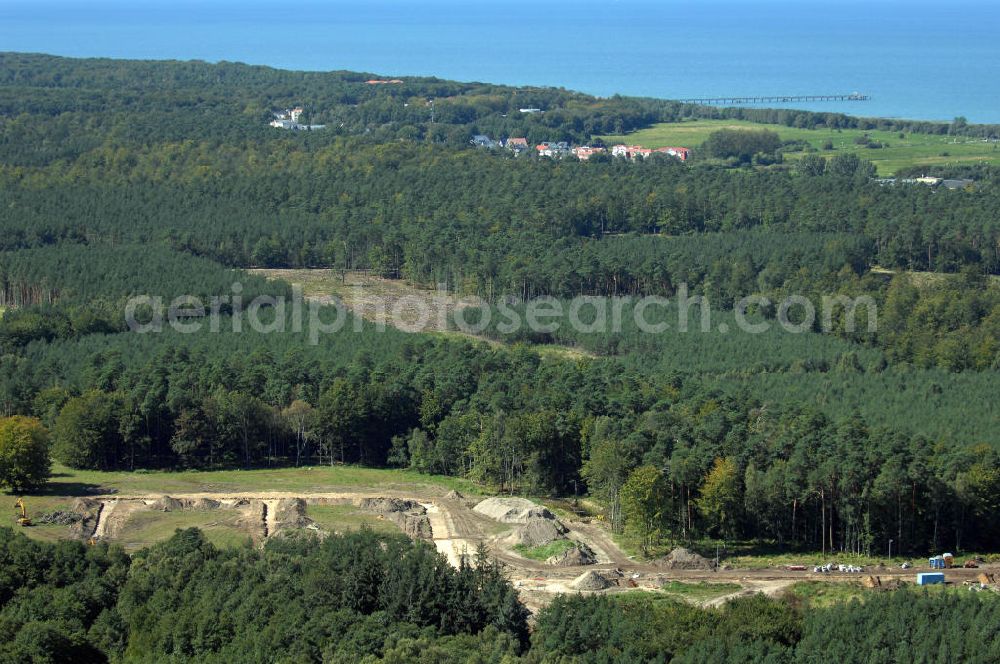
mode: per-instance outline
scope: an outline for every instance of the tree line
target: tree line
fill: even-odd
[[[708,539],[773,541],[780,546],[861,553],[877,551],[892,537],[900,551],[991,550],[1000,545],[1000,533],[990,526],[1000,509],[1000,465],[994,441],[973,425],[970,435],[926,435],[918,417],[908,426],[892,416],[876,424],[844,406],[826,409],[772,398],[709,374],[666,371],[637,355],[580,362],[543,359],[526,348],[496,349],[460,341],[420,339],[396,331],[342,332],[311,348],[297,335],[99,335],[30,346],[22,362],[11,363],[0,396],[6,412],[31,414],[50,434],[52,455],[70,467],[96,469],[248,467],[345,463],[412,468],[423,472],[469,477],[500,492],[555,495],[592,494],[606,507],[611,526],[652,544]],[[865,375],[857,357],[841,357],[830,372],[847,387]],[[959,399],[950,411],[929,411],[922,416],[945,426],[950,418],[968,419],[969,399]],[[888,373],[883,380],[913,382],[915,375]],[[877,401],[865,405],[874,413],[888,409]],[[646,495],[647,502],[630,501],[628,495]]]
[[[800,602],[795,595],[773,600],[761,595],[733,599],[718,609],[706,609],[675,600],[634,593],[611,596],[560,596],[540,612],[529,636],[526,610],[499,568],[481,553],[474,567],[453,568],[427,544],[363,531],[325,538],[273,539],[263,548],[216,549],[197,529],[179,531],[169,540],[131,555],[104,543],[89,548],[78,542],[41,543],[4,528],[0,529],[0,623],[9,635],[0,645],[4,661],[57,662],[149,662],[175,659],[196,662],[293,660],[303,662],[459,663],[472,660],[535,664],[554,662],[761,662],[793,664],[837,659],[849,664],[870,662],[874,652],[885,661],[959,660],[977,664],[995,661],[1000,651],[995,629],[1000,603],[989,593],[900,591],[869,594],[863,599],[820,608]]]

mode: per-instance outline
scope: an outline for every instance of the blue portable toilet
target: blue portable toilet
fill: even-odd
[[[917,585],[922,585],[943,584],[945,581],[945,577],[943,573],[937,572],[935,573],[919,573],[917,576]]]

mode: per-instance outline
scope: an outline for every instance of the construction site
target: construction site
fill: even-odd
[[[681,547],[655,560],[636,560],[621,549],[602,521],[555,512],[527,498],[466,496],[455,490],[426,486],[402,491],[354,490],[338,492],[235,492],[215,491],[162,494],[114,493],[39,499],[40,512],[29,514],[24,500],[19,500],[13,524],[38,539],[75,539],[89,543],[110,542],[133,551],[169,537],[177,528],[198,527],[218,546],[263,545],[268,539],[292,536],[326,536],[364,527],[387,533],[401,533],[413,539],[430,542],[454,566],[473,563],[481,550],[502,563],[525,604],[535,612],[560,593],[609,593],[639,591],[673,594],[703,606],[717,606],[732,598],[755,593],[778,595],[800,581],[852,585],[873,590],[890,590],[916,582],[922,566],[866,568],[833,564],[815,568],[799,565],[734,569]],[[991,566],[947,569],[947,584],[963,584],[978,590],[997,589]]]

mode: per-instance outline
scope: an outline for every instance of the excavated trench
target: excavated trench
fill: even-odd
[[[183,496],[117,496],[113,498],[77,499],[73,511],[81,516],[70,531],[79,539],[113,540],[127,528],[129,518],[138,511],[180,512],[192,510],[207,511],[222,509],[235,510],[240,514],[233,525],[259,542],[289,530],[306,529],[324,533],[308,515],[308,505],[348,505],[392,522],[411,538],[431,540],[433,535],[426,507],[414,501],[394,497],[374,496],[331,495],[309,497],[231,496],[208,496],[198,494]]]

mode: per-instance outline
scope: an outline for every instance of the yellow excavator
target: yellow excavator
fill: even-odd
[[[18,498],[15,504],[15,508],[20,510],[20,515],[17,519],[18,525],[24,527],[31,526],[32,522],[27,515],[25,504],[22,498]]]

